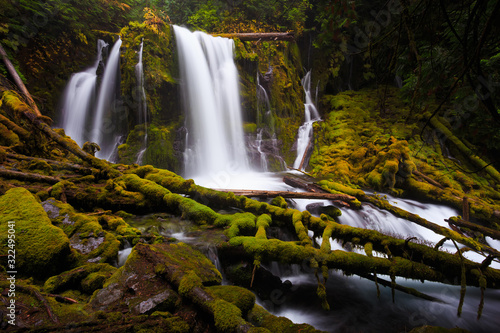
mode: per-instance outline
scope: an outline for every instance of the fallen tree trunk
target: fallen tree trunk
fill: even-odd
[[[291,41],[295,40],[295,35],[291,32],[284,33],[278,32],[271,32],[269,33],[233,33],[211,34],[214,36],[228,38],[237,38],[243,41]]]
[[[225,192],[231,192],[237,195],[243,195],[249,197],[274,198],[273,197],[280,196],[284,198],[311,199],[315,199],[338,200],[348,202],[356,200],[356,198],[345,194],[320,193],[318,192],[303,192],[281,191],[250,190],[224,189],[217,189],[218,191]]]
[[[58,183],[58,182],[62,180],[56,177],[42,175],[34,173],[29,173],[4,169],[0,169],[0,177],[11,179],[16,179],[25,181],[40,182],[44,182],[52,184]]]
[[[485,236],[488,236],[498,240],[500,240],[500,231],[494,230],[477,224],[466,221],[457,217],[451,217],[450,219],[444,220],[447,222],[455,225],[460,227],[464,227],[474,231],[477,231],[481,233]]]
[[[9,59],[7,54],[0,43],[0,55],[2,56],[4,64],[6,65],[7,69],[18,87],[24,95],[28,103],[31,107],[37,116],[42,116],[42,115],[37,106],[26,87],[22,81],[20,77],[15,68]]]
[[[39,119],[35,114],[25,111],[20,113],[26,118],[37,128],[47,136],[51,139],[58,143],[62,148],[66,149],[72,153],[76,156],[89,163],[94,167],[100,170],[105,172],[110,178],[118,177],[121,173],[114,169],[105,161],[95,157],[82,150],[75,142],[67,139],[63,137],[57,133],[48,125],[44,122]]]
[[[74,170],[80,172],[84,174],[92,174],[93,170],[94,169],[86,167],[76,164],[75,164],[47,159],[42,158],[38,158],[22,155],[21,154],[7,153],[6,156],[11,159],[17,160],[36,161],[43,161],[58,169],[63,169]]]

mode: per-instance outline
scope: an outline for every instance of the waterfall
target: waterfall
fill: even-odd
[[[104,41],[99,39],[97,43],[97,55],[94,65],[84,71],[73,74],[70,79],[63,95],[62,120],[62,126],[67,134],[81,146],[88,140],[86,126],[92,105],[92,102],[95,97],[95,93],[97,77],[96,72],[102,60],[102,49],[108,45]]]
[[[231,39],[210,36],[200,31],[193,32],[178,26],[174,26],[174,30],[178,49],[179,61],[185,107],[188,111],[186,116],[190,135],[186,147],[186,159],[185,172],[189,177],[214,175],[227,170],[249,170],[246,153],[242,123],[241,106],[238,85],[238,73],[233,59],[234,43]]]
[[[304,102],[305,110],[305,119],[304,124],[300,127],[298,132],[297,147],[297,156],[295,160],[292,168],[304,170],[305,168],[304,163],[313,136],[313,123],[320,119],[319,114],[312,100],[310,89],[310,78],[311,72],[309,71],[301,81],[305,94],[305,104]]]
[[[113,146],[113,140],[109,136],[113,136],[116,129],[116,125],[113,121],[109,112],[113,106],[115,93],[118,83],[118,79],[120,52],[120,47],[122,43],[120,38],[115,43],[110,53],[100,87],[94,118],[92,129],[92,135],[91,140],[101,146],[101,151],[96,156],[107,158]]]
[[[263,130],[261,129],[260,129],[257,134],[256,142],[256,147],[258,152],[260,156],[260,165],[263,171],[268,171],[268,169],[266,155],[262,150],[262,134]]]
[[[147,148],[147,140],[148,136],[147,127],[147,109],[146,96],[144,86],[144,78],[142,56],[143,58],[143,45],[144,41],[142,40],[140,45],[140,49],[138,55],[139,57],[138,62],[135,66],[135,72],[137,84],[136,91],[136,99],[138,107],[137,120],[138,118],[138,124],[144,124],[144,138],[143,149],[137,154],[137,158],[136,163],[140,165],[142,164],[144,154]]]

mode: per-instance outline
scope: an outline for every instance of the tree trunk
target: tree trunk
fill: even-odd
[[[22,81],[14,66],[10,61],[7,54],[0,43],[0,53],[7,68],[7,69],[18,87],[24,95],[28,103],[31,107],[37,116],[42,116],[42,115],[37,106],[26,87]]]
[[[52,184],[58,183],[58,182],[62,180],[56,177],[42,175],[34,173],[29,173],[4,169],[0,169],[0,177],[2,177],[10,179],[16,179],[26,181],[40,182],[44,182]]]
[[[225,189],[217,189],[218,191],[225,192],[232,192],[236,195],[243,195],[249,197],[274,198],[273,197],[281,196],[284,198],[292,198],[315,199],[338,200],[346,202],[350,202],[355,200],[357,198],[344,194],[321,193],[315,192],[303,192],[281,191],[252,190]]]
[[[238,38],[243,41],[291,41],[295,40],[294,34],[290,32],[285,33],[275,32],[269,33],[233,33],[213,34],[213,36],[228,38]]]

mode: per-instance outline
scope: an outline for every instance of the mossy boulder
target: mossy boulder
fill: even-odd
[[[31,193],[23,188],[13,188],[6,192],[0,199],[0,244],[13,244],[12,249],[15,249],[15,267],[10,268],[24,275],[41,277],[60,272],[69,264],[71,251],[69,239],[63,230],[53,225],[42,207]],[[3,246],[0,250],[0,255],[8,255],[9,246]],[[10,243],[8,239],[16,240]]]
[[[151,245],[140,243],[134,247],[125,264],[114,273],[101,290],[97,291],[93,296],[90,302],[91,307],[95,310],[112,311],[129,311],[135,314],[151,313],[155,311],[175,311],[179,305],[180,297],[171,285],[169,279],[170,273],[175,274],[172,278],[184,280],[186,289],[189,284],[189,276],[196,276],[196,284],[207,285],[221,284],[222,279],[220,273],[210,261],[204,255],[184,243],[172,244],[159,244]]]
[[[254,294],[248,290],[244,288],[236,286],[224,285],[213,286],[207,287],[207,289],[215,298],[219,298],[224,300],[234,305],[239,308],[244,318],[248,312],[253,308],[256,299]]]
[[[99,217],[77,213],[71,205],[50,198],[42,203],[43,208],[49,215],[53,223],[61,228],[69,238],[71,248],[74,250],[74,254],[79,263],[82,264],[89,262],[100,263],[112,263],[116,261],[120,246],[120,242],[113,233],[106,231],[99,222]],[[119,219],[122,224],[123,233],[126,234],[125,229],[125,222]],[[133,228],[129,229],[136,235]]]
[[[62,273],[56,276],[50,277],[44,284],[44,290],[49,293],[60,293],[66,290],[72,289],[79,290],[89,295],[91,295],[94,291],[103,287],[104,283],[117,269],[109,264],[103,263],[96,264],[90,263]]]

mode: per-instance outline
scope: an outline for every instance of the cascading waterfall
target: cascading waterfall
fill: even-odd
[[[135,66],[135,71],[137,83],[136,89],[136,99],[138,107],[137,119],[139,124],[144,124],[144,139],[143,148],[137,155],[136,164],[142,165],[143,158],[147,148],[147,141],[148,137],[147,126],[147,109],[146,96],[144,86],[144,79],[143,64],[142,60],[143,56],[143,45],[144,41],[142,40],[140,45],[140,49],[138,55],[139,57],[138,62]]]
[[[118,84],[119,70],[120,48],[122,41],[120,37],[115,43],[110,53],[102,80],[98,96],[97,104],[93,123],[91,140],[96,143],[101,147],[101,151],[96,154],[99,157],[104,158],[108,158],[114,146],[114,137],[116,130],[114,121],[111,116],[111,111],[115,98],[116,88]]]
[[[242,122],[241,107],[238,85],[238,73],[233,59],[234,43],[231,39],[210,36],[205,33],[197,31],[193,32],[178,26],[173,26],[178,47],[179,60],[184,100],[188,113],[189,140],[186,145],[185,174],[190,177],[215,175],[228,170],[232,172],[236,170],[245,171],[249,169],[245,146]]]
[[[305,159],[309,150],[311,142],[313,135],[313,123],[321,119],[319,114],[312,100],[310,89],[311,71],[309,71],[302,80],[302,84],[305,94],[305,120],[304,124],[300,127],[298,132],[297,147],[297,156],[295,162],[294,160],[293,168],[303,170],[305,169]]]
[[[89,139],[86,125],[95,95],[97,76],[96,72],[102,60],[102,49],[109,45],[103,41],[99,39],[97,43],[97,56],[94,65],[86,70],[72,75],[63,95],[62,120],[62,126],[67,134],[81,146]]]

